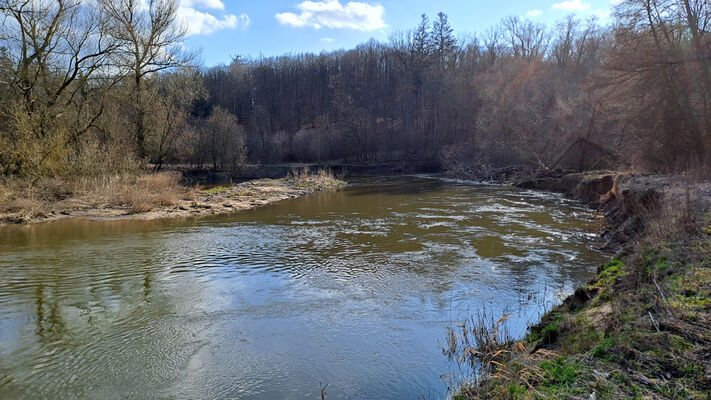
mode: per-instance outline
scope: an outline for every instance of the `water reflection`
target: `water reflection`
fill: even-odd
[[[552,304],[591,276],[600,255],[592,249],[599,222],[584,209],[556,196],[496,186],[473,186],[413,177],[362,180],[346,190],[313,195],[235,215],[194,220],[92,222],[70,221],[37,226],[0,228],[0,390],[3,398],[151,397],[156,398],[319,398],[319,382],[329,383],[329,398],[394,398],[441,397],[445,388],[438,378],[450,368],[438,347],[447,323],[485,304],[496,311],[514,312],[513,333],[522,333],[527,322],[538,316],[541,304]]]

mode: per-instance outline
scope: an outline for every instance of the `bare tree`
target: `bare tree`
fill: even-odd
[[[9,133],[33,132],[34,142],[44,144],[28,153],[23,151],[15,151],[14,160],[5,162],[5,174],[31,168],[36,169],[94,126],[103,111],[101,98],[102,84],[87,85],[107,66],[108,58],[116,48],[116,44],[105,36],[105,20],[98,10],[77,0],[6,0],[0,3],[0,14],[2,21],[0,28],[0,42],[2,46],[5,72],[4,84],[17,95],[19,109],[24,116],[20,115],[18,109],[6,116],[17,125]],[[33,138],[9,137],[10,143]],[[62,124],[71,124],[73,129],[64,129]],[[90,102],[92,107],[84,107]]]
[[[550,37],[544,24],[537,24],[527,20],[523,22],[519,17],[513,16],[505,18],[502,22],[504,33],[514,57],[519,57],[530,60],[545,56],[547,49]]]
[[[684,158],[702,160],[711,154],[711,79],[708,72],[708,64],[711,58],[706,31],[711,17],[711,9],[707,1],[643,0],[625,0],[617,7],[616,13],[619,23],[615,35],[616,50],[607,61],[608,83],[615,87],[619,99],[628,99],[626,110],[629,114],[628,123],[632,137],[649,155],[648,159],[658,168],[675,162],[676,155],[685,152],[690,155]]]
[[[203,83],[196,71],[192,68],[183,68],[174,72],[160,76],[156,84],[158,90],[154,93],[148,92],[153,96],[148,100],[152,107],[152,112],[149,118],[155,128],[155,134],[148,139],[147,148],[150,158],[156,170],[161,170],[165,163],[171,160],[174,155],[176,139],[187,129],[187,122],[193,107],[194,102],[205,95]]]
[[[114,58],[116,68],[129,77],[133,84],[131,90],[134,109],[134,122],[135,137],[138,155],[142,158],[147,157],[146,144],[146,137],[152,133],[146,123],[146,113],[150,106],[146,101],[146,91],[151,90],[150,78],[155,77],[159,72],[187,65],[192,58],[181,51],[180,45],[186,36],[186,29],[177,22],[177,10],[178,4],[176,0],[150,0],[146,2],[139,0],[97,0],[103,11],[109,18],[108,32],[119,45]]]
[[[204,125],[204,136],[207,141],[206,149],[213,165],[213,169],[234,172],[238,171],[243,165],[245,157],[244,139],[242,129],[234,115],[219,107],[216,107]]]

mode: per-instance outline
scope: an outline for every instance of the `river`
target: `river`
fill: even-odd
[[[561,196],[503,186],[478,185],[424,177],[356,178],[347,189],[315,194],[232,215],[194,219],[96,222],[71,220],[39,225],[0,227],[0,399],[31,398],[320,399],[320,385],[326,385],[327,399],[442,399],[447,393],[442,377],[454,369],[440,350],[449,324],[485,306],[493,314],[511,314],[509,330],[517,337],[547,309],[590,279],[605,256],[595,249],[601,221],[580,205]]]

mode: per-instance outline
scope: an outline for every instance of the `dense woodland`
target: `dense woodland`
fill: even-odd
[[[186,32],[176,19],[176,1],[150,0],[147,9],[140,0],[0,0],[0,175],[6,177],[91,176],[144,167],[161,169],[170,163],[235,172],[246,162],[430,162],[461,173],[503,165],[579,168],[615,167],[663,171],[701,165],[711,159],[711,4],[706,0],[623,0],[616,8],[610,25],[571,16],[550,27],[516,17],[505,18],[500,24],[478,34],[455,34],[443,13],[423,20],[411,31],[393,33],[387,42],[371,41],[349,50],[254,59],[236,58],[231,64],[206,68],[195,64],[195,56],[184,52],[181,45]]]

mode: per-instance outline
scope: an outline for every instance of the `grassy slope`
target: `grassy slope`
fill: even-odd
[[[698,237],[674,244],[641,248],[636,254],[613,260],[600,267],[597,279],[580,289],[563,304],[548,313],[520,344],[507,344],[505,351],[498,356],[498,364],[491,364],[489,379],[480,384],[466,387],[455,398],[527,399],[532,398],[589,398],[594,392],[597,399],[639,398],[660,399],[708,399],[711,392],[711,256],[711,243],[708,237]]]
[[[652,399],[711,399],[711,227],[708,215],[706,211],[694,215],[694,225],[681,224],[677,213],[662,213],[654,223],[657,229],[652,229],[622,255],[599,267],[597,278],[578,290],[561,305],[546,314],[521,342],[509,342],[487,347],[487,354],[475,354],[478,361],[485,361],[481,381],[462,385],[455,399],[483,398],[502,399],[614,399],[629,398]],[[679,204],[671,203],[670,209],[679,209]],[[461,359],[471,358],[464,350]],[[500,329],[497,322],[489,331]]]

